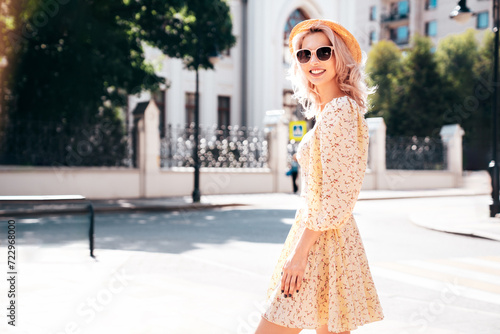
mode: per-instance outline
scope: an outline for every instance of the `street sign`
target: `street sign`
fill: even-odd
[[[307,122],[305,121],[291,121],[289,124],[289,139],[291,140],[300,141],[307,131]]]

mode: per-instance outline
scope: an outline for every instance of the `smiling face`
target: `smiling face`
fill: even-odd
[[[332,44],[326,35],[321,32],[316,32],[306,35],[303,39],[302,44],[299,49],[310,49],[313,53],[309,61],[305,64],[299,63],[299,66],[303,72],[308,81],[318,87],[322,86],[325,87],[329,85],[337,85],[335,78],[336,74],[335,65],[335,58],[333,53],[329,60],[325,61],[320,61],[314,51],[318,48],[324,46],[331,46]]]

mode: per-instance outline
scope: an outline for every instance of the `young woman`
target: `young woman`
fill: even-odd
[[[295,96],[304,107],[306,118],[316,117],[316,124],[304,137],[299,146],[297,156],[301,168],[302,184],[301,191],[302,204],[297,213],[274,272],[268,292],[268,304],[255,334],[299,333],[303,328],[316,329],[318,334],[335,333],[348,333],[361,325],[383,319],[383,313],[370,271],[361,238],[352,212],[361,188],[366,168],[369,136],[365,118],[368,89],[364,80],[362,53],[356,40],[344,27],[332,21],[315,19],[303,21],[295,26],[290,35],[289,46],[293,58],[290,70],[290,78],[294,86]]]

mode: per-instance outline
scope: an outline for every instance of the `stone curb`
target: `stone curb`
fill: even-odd
[[[413,194],[406,194],[402,192],[397,192],[393,195],[386,195],[376,196],[370,195],[364,196],[362,191],[357,201],[368,200],[382,200],[403,199],[422,198],[445,197],[450,197],[473,196],[479,196],[490,195],[490,192],[478,191],[473,190],[469,191],[465,190],[466,191],[452,192],[447,192],[439,191],[424,193],[424,191],[417,191]]]
[[[500,221],[496,222],[487,223],[472,223],[468,225],[462,224],[455,226],[445,226],[442,224],[437,223],[431,218],[425,219],[421,216],[413,214],[408,217],[412,223],[416,225],[428,229],[443,232],[468,236],[474,237],[478,237],[498,241],[500,241]],[[481,224],[483,227],[486,226],[492,227],[498,230],[498,233],[490,232],[478,229],[476,225]]]

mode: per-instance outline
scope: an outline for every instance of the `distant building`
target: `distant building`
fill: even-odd
[[[391,40],[402,48],[408,47],[412,36],[417,33],[423,36],[429,36],[436,46],[440,39],[450,34],[460,33],[469,28],[473,28],[482,31],[492,28],[492,0],[467,0],[467,6],[476,14],[467,23],[461,24],[449,18],[449,14],[457,4],[458,0],[406,0],[402,1],[392,0],[355,0],[356,28],[353,32],[358,39],[361,47],[364,51],[368,52],[373,44],[380,40]]]
[[[354,1],[308,0],[299,1],[279,0],[268,1],[260,0],[231,0],[230,4],[233,21],[233,33],[237,39],[237,44],[230,50],[223,52],[222,59],[215,65],[215,71],[200,71],[200,124],[239,125],[262,127],[266,110],[285,109],[290,119],[302,119],[296,104],[291,98],[291,86],[286,77],[288,66],[288,34],[295,24],[304,19],[313,18],[324,18],[336,20],[354,32],[357,15]],[[185,70],[181,60],[168,58],[158,50],[146,48],[146,57],[156,67],[158,75],[167,78],[169,87],[155,94],[155,99],[162,113],[160,130],[163,134],[168,124],[178,125],[182,126],[193,121],[195,86],[195,72]],[[150,99],[150,94],[146,92],[138,96],[129,96],[129,130],[132,126],[132,113],[138,102]]]

